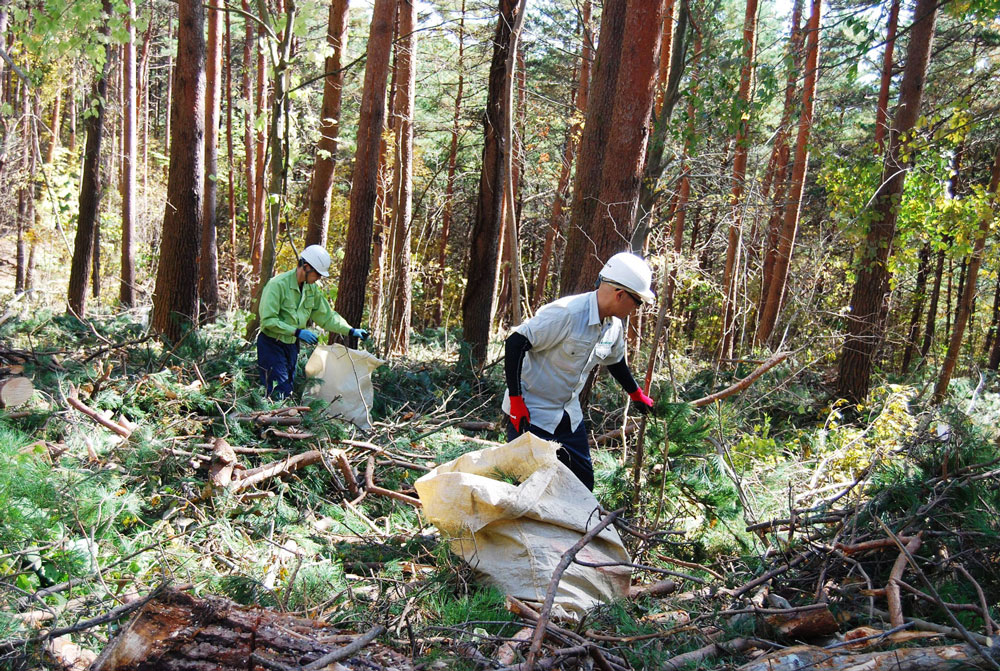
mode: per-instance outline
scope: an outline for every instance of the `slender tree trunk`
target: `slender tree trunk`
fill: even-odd
[[[111,44],[107,42],[105,48],[105,60],[103,68],[96,80],[92,96],[92,113],[86,121],[87,135],[79,201],[79,215],[69,282],[67,299],[69,311],[81,318],[86,315],[86,300],[87,280],[92,266],[94,241],[101,195],[100,180],[100,159],[107,94],[107,80],[111,65]],[[110,18],[112,11],[110,0],[103,0],[103,13]],[[110,33],[106,20],[100,31],[106,36]]]
[[[385,93],[396,0],[376,0],[374,8],[368,43],[365,76],[357,135],[357,147],[353,171],[347,239],[336,304],[336,310],[350,323],[356,325],[361,322],[371,257],[372,231],[376,200],[380,138],[385,112]]]
[[[176,342],[191,325],[198,322],[198,284],[196,271],[203,213],[205,67],[204,6],[197,0],[178,0],[178,29],[177,66],[174,78],[173,105],[170,112],[172,129],[169,170],[161,249],[154,294],[151,328]]]
[[[742,241],[742,200],[748,154],[748,140],[751,111],[751,89],[756,51],[757,0],[746,0],[743,30],[743,61],[738,98],[737,109],[741,117],[735,139],[732,188],[730,196],[730,222],[723,282],[724,290],[722,331],[718,356],[720,360],[733,358],[736,324],[736,295],[740,273],[739,264]]]
[[[992,350],[992,345],[1000,332],[1000,280],[996,285],[991,313],[990,323],[983,349],[984,356],[989,357]]]
[[[230,283],[231,287],[230,304],[230,309],[236,308],[239,298],[239,289],[237,269],[237,236],[235,190],[235,184],[237,172],[234,154],[233,94],[232,77],[232,34],[230,16],[230,12],[225,12],[225,77],[226,99],[227,154],[228,162],[227,169],[230,264]]]
[[[506,241],[508,246],[511,314],[514,323],[521,323],[521,283],[520,246],[518,240],[518,224],[516,206],[515,186],[518,178],[515,158],[514,119],[513,115],[514,101],[514,87],[519,37],[523,26],[526,0],[520,0],[516,13],[515,23],[511,33],[505,68],[505,89],[503,98],[504,114],[503,134],[504,168],[504,211],[506,219]]]
[[[398,114],[396,126],[396,204],[393,215],[393,262],[394,272],[392,277],[393,319],[389,326],[389,352],[405,355],[409,353],[412,292],[411,260],[413,137],[413,117],[415,108],[416,42],[416,0],[399,0],[399,42],[397,64],[397,100],[396,109]]]
[[[994,371],[1000,370],[1000,311],[997,306],[1000,305],[1000,280],[998,280],[994,302],[993,321],[993,337],[992,348],[990,352],[987,368]]]
[[[52,108],[50,141],[47,148],[46,154],[45,163],[52,164],[54,160],[56,149],[59,147],[62,110],[61,102],[63,93],[60,87],[56,93]]]
[[[172,142],[173,137],[171,128],[173,104],[172,98],[174,94],[174,89],[175,65],[172,51],[168,51],[167,58],[167,77],[165,115],[165,135],[166,140]],[[171,15],[168,19],[167,35],[171,38],[175,36],[173,28],[173,18]]]
[[[883,169],[881,185],[876,194],[875,213],[867,238],[863,246],[848,319],[848,330],[839,364],[838,389],[841,396],[853,402],[860,402],[867,396],[874,362],[874,354],[883,337],[886,311],[889,275],[887,261],[894,239],[899,207],[899,199],[904,187],[906,171],[902,148],[918,117],[931,49],[937,10],[937,0],[918,0],[914,13],[900,93],[900,100],[894,119]]]
[[[465,0],[462,0],[458,31],[458,51],[456,68],[458,72],[458,79],[454,107],[451,142],[449,153],[445,200],[442,217],[437,268],[435,282],[435,300],[431,322],[436,326],[442,326],[444,315],[444,298],[447,270],[447,252],[454,205],[455,177],[456,172],[462,101],[464,84],[464,34]]]
[[[101,291],[101,229],[100,212],[98,216],[95,222],[93,236],[93,250],[91,256],[92,263],[90,276],[91,284],[91,291],[92,297],[99,302]]]
[[[258,279],[262,273],[266,243],[265,236],[268,223],[266,218],[265,177],[269,161],[274,159],[266,153],[266,135],[264,131],[265,124],[255,123],[257,130],[254,134],[255,172],[253,180],[254,187],[252,205],[254,212],[255,227],[252,240],[251,263],[255,275]],[[256,89],[255,105],[256,113],[254,118],[267,120],[267,110],[270,101],[266,74],[268,70],[267,50],[258,46],[257,55]],[[258,37],[266,33],[262,28],[257,28]]]
[[[966,326],[970,317],[977,289],[977,280],[986,241],[993,223],[997,192],[1000,181],[1000,146],[998,146],[991,172],[991,178],[988,191],[991,207],[989,211],[981,215],[981,223],[979,232],[975,240],[972,254],[968,261],[968,266],[965,278],[964,288],[961,292],[956,314],[955,326],[952,332],[948,350],[932,398],[932,403],[938,405],[943,402],[956,366]]]
[[[788,49],[786,55],[787,71],[784,103],[782,115],[776,134],[762,192],[765,199],[773,188],[772,210],[768,225],[763,251],[763,263],[760,295],[757,318],[758,322],[766,302],[777,253],[777,246],[784,217],[787,168],[789,156],[788,138],[794,108],[798,105],[796,90],[802,66],[802,42],[801,19],[803,0],[794,0]]]
[[[123,79],[122,94],[124,100],[123,117],[123,143],[121,181],[122,214],[121,277],[119,299],[122,306],[126,308],[134,307],[135,301],[135,262],[134,245],[136,213],[136,188],[137,184],[135,160],[137,155],[136,138],[136,68],[135,29],[136,15],[135,0],[126,0],[128,15],[128,39],[124,45]]]
[[[320,134],[309,192],[309,213],[305,244],[326,246],[328,224],[334,178],[340,121],[343,81],[342,60],[347,44],[349,21],[349,0],[332,0],[329,11],[327,41],[330,54],[326,59],[323,99],[320,123]]]
[[[77,141],[77,115],[76,92],[77,77],[75,69],[70,72],[70,80],[68,106],[68,117],[70,128],[68,145],[68,149],[71,154],[75,153]]]
[[[927,321],[922,342],[920,351],[921,365],[926,358],[932,345],[936,331],[936,323],[939,304],[940,294],[943,278],[945,258],[945,252],[943,249],[938,251],[935,270],[935,279],[931,294],[927,315]]]
[[[35,167],[35,152],[33,151],[34,131],[32,104],[33,98],[26,89],[22,98],[22,139],[25,150],[22,155],[21,167],[23,171],[23,183],[18,192],[16,256],[15,277],[15,294],[28,290],[28,238],[33,236],[27,235],[33,225],[35,216],[33,179]]]
[[[588,105],[591,65],[593,58],[593,35],[591,25],[591,0],[584,0],[582,11],[581,52],[574,106],[575,110],[573,123],[569,127],[564,146],[560,175],[550,216],[550,225],[545,239],[544,246],[536,278],[534,294],[531,303],[532,310],[537,310],[543,302],[547,287],[549,271],[555,240],[562,226],[564,208],[573,164],[586,110]]]
[[[510,48],[511,31],[515,18],[515,0],[499,0],[499,14],[493,40],[493,52],[488,82],[487,105],[483,116],[484,143],[475,218],[472,227],[466,287],[462,305],[463,319],[463,339],[470,347],[472,362],[478,367],[485,362],[495,303],[498,265],[498,251],[503,225],[503,190],[505,166],[501,139],[504,133],[503,97],[507,56]]]
[[[893,64],[893,54],[899,14],[900,0],[892,0],[888,21],[886,43],[883,59],[880,89],[876,114],[875,140],[879,153],[884,152],[884,140],[888,125],[888,105],[891,83]]]
[[[786,291],[789,264],[793,253],[800,215],[802,195],[808,163],[808,148],[812,121],[816,82],[818,75],[819,37],[819,22],[821,10],[821,0],[812,0],[811,14],[806,29],[806,43],[805,80],[803,86],[802,105],[796,141],[795,157],[787,190],[787,202],[784,208],[781,232],[777,241],[773,269],[768,285],[768,294],[759,318],[756,341],[761,344],[767,342],[773,333]]]
[[[201,245],[199,263],[200,267],[199,294],[204,311],[201,317],[203,322],[214,321],[218,313],[219,303],[218,272],[217,209],[218,175],[218,153],[221,95],[222,37],[222,18],[223,6],[219,0],[209,0],[207,14],[205,120],[205,169]]]
[[[246,221],[249,234],[249,251],[253,274],[259,271],[258,237],[262,233],[256,215],[256,157],[254,141],[253,121],[254,97],[252,71],[251,65],[253,56],[251,48],[254,43],[254,25],[249,18],[244,17],[244,32],[242,82],[242,92],[244,105],[243,144],[244,153],[245,191],[247,199],[246,214]],[[249,0],[241,0],[241,6],[244,12],[250,12]]]
[[[930,248],[926,242],[921,249],[919,255],[918,270],[914,295],[914,303],[900,373],[904,376],[908,374],[914,353],[917,348],[917,339],[919,332],[919,323],[926,297],[926,287],[929,270]]]

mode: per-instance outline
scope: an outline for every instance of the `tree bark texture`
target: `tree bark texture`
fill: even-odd
[[[742,244],[742,200],[748,154],[748,140],[751,111],[750,99],[756,49],[757,0],[746,0],[743,30],[743,47],[741,75],[737,101],[737,110],[740,115],[735,140],[732,187],[729,201],[730,213],[730,225],[728,230],[726,259],[724,268],[723,285],[724,290],[722,331],[719,350],[719,359],[730,359],[733,354],[736,326],[736,294],[738,285],[740,252]]]
[[[455,179],[457,164],[458,145],[464,84],[463,62],[464,58],[464,36],[465,0],[462,1],[458,27],[458,47],[456,67],[458,71],[458,80],[455,98],[444,205],[440,232],[437,274],[435,278],[435,300],[431,322],[434,326],[439,326],[443,323],[445,283],[447,263],[447,252],[454,205]]]
[[[105,60],[103,68],[95,83],[92,95],[93,103],[93,114],[86,121],[87,135],[80,189],[78,222],[67,297],[69,310],[81,318],[85,316],[87,283],[92,263],[93,247],[101,195],[100,180],[100,157],[103,138],[107,91],[107,82],[111,65],[111,47],[109,42],[105,48]],[[110,0],[103,0],[104,15],[110,16],[112,11]],[[109,29],[105,21],[100,31],[107,36]]]
[[[890,91],[893,65],[893,54],[897,29],[900,0],[892,0],[887,27],[886,44],[883,59],[879,95],[876,113],[875,140],[880,154],[884,149],[884,140],[888,127],[888,103]]]
[[[327,35],[327,44],[330,54],[326,59],[322,109],[319,129],[320,133],[309,191],[309,211],[305,245],[317,244],[325,247],[326,243],[338,143],[344,74],[342,70],[342,57],[347,45],[348,33],[349,0],[332,0],[330,4]]]
[[[661,38],[661,28],[665,2],[661,0],[629,0],[627,7],[624,34],[629,36],[620,49],[621,62],[614,97],[614,106],[602,169],[598,202],[587,230],[594,246],[593,253],[584,254],[582,266],[577,268],[576,291],[581,291],[596,279],[603,265],[613,254],[630,249],[635,226],[639,195],[649,135],[649,121],[654,97]]]
[[[136,207],[136,188],[137,182],[135,161],[137,156],[136,113],[137,104],[136,91],[136,34],[135,30],[136,14],[135,0],[126,0],[128,15],[127,27],[128,39],[124,45],[122,96],[124,100],[123,113],[123,130],[122,163],[120,187],[122,202],[121,241],[121,261],[119,301],[124,308],[131,308],[135,302],[135,259],[133,243],[135,235]]]
[[[932,671],[936,669],[952,668],[991,669],[995,667],[981,657],[970,644],[905,649],[871,652],[830,651],[820,647],[803,645],[786,648],[759,658],[738,668],[738,671],[791,671],[808,668],[817,671],[843,671],[862,669],[866,671]]]
[[[781,231],[776,243],[773,270],[768,285],[768,293],[760,315],[755,340],[762,345],[771,338],[786,291],[789,267],[795,243],[800,215],[802,195],[808,165],[809,141],[812,122],[816,83],[818,75],[819,41],[819,25],[821,9],[821,0],[812,0],[811,14],[806,29],[805,79],[803,85],[802,103],[796,141],[795,155],[790,180],[787,186],[787,197],[784,207]]]
[[[467,282],[462,304],[463,322],[463,339],[470,347],[470,354],[475,365],[481,365],[486,358],[495,301],[499,252],[503,212],[504,156],[501,142],[504,132],[503,102],[507,59],[514,20],[515,0],[499,0],[498,18],[493,41],[494,48],[490,67],[486,109],[483,114],[484,142],[475,217],[470,237],[470,255],[467,270]]]
[[[926,287],[929,270],[930,248],[929,244],[925,242],[919,253],[918,269],[914,294],[914,302],[900,373],[905,376],[909,371],[916,345],[919,332],[920,322],[926,297]]]
[[[902,158],[904,144],[918,117],[934,33],[937,11],[937,0],[917,0],[898,104],[890,134],[880,187],[876,193],[875,216],[862,249],[857,277],[852,295],[847,333],[840,360],[838,375],[838,393],[852,402],[861,402],[868,394],[875,352],[884,334],[889,276],[887,261],[895,235],[896,223],[907,169]]]
[[[197,598],[176,590],[169,590],[144,605],[103,651],[91,667],[92,671],[192,671],[211,668],[220,671],[262,671],[273,668],[299,668],[319,659],[355,639],[357,635],[343,633],[333,625],[319,621],[303,619],[263,609],[243,606],[219,597]]]
[[[991,208],[982,215],[980,229],[976,238],[971,256],[968,260],[968,265],[963,288],[959,300],[954,327],[952,331],[948,349],[932,398],[933,404],[939,404],[943,402],[958,360],[966,326],[969,320],[977,290],[977,281],[986,241],[993,223],[997,192],[1000,181],[1000,146],[998,148],[991,171],[991,177],[988,189],[988,196],[991,202]]]
[[[928,307],[925,328],[920,350],[920,364],[926,359],[934,340],[936,329],[936,322],[940,297],[940,293],[943,277],[945,257],[945,249],[939,249],[937,255],[935,269],[935,276]]]
[[[605,152],[610,134],[614,131],[611,124],[627,10],[627,0],[609,0],[603,9],[599,33],[599,41],[594,62],[585,122],[580,144],[574,180],[567,239],[559,288],[559,295],[575,294],[593,282],[595,278],[583,278],[581,271],[585,258],[596,251],[588,238],[590,225],[598,205]]]
[[[201,316],[203,321],[213,321],[218,313],[219,302],[218,275],[217,211],[218,172],[218,150],[221,96],[222,16],[223,6],[219,0],[209,0],[207,14],[205,124],[205,149],[204,190],[200,260],[199,292],[204,312]]]
[[[393,211],[392,276],[392,318],[389,324],[389,351],[402,355],[409,354],[412,293],[411,258],[413,148],[413,126],[415,106],[416,62],[417,47],[416,29],[416,0],[398,0],[398,24],[399,44],[396,65],[397,69],[396,114],[395,124],[396,138],[395,144],[396,166],[394,185],[396,194],[396,206]]]
[[[593,35],[591,25],[591,17],[592,9],[590,0],[584,0],[581,17],[582,27],[581,52],[574,106],[575,110],[574,121],[570,126],[565,142],[560,175],[550,215],[549,225],[536,277],[531,306],[536,311],[544,301],[555,240],[562,226],[565,202],[578,142],[583,124],[583,118],[588,106],[591,65],[593,58]]]
[[[204,6],[196,0],[178,0],[178,25],[177,65],[173,79],[173,104],[170,111],[172,129],[167,191],[160,256],[153,300],[151,327],[175,342],[198,316],[198,289],[197,268],[201,226],[204,166],[205,43],[204,32]]]
[[[371,260],[371,247],[376,198],[380,140],[385,112],[385,93],[396,0],[376,0],[369,35],[366,66],[357,136],[357,146],[353,171],[348,230],[335,310],[350,323],[356,325],[362,320],[367,281]]]

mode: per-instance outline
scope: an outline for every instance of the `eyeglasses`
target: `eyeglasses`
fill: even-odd
[[[636,306],[642,307],[641,306],[643,302],[642,299],[638,297],[634,294],[624,289],[620,289],[635,302]]]

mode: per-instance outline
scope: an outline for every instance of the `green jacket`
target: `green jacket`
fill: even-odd
[[[300,291],[295,269],[277,275],[269,280],[262,291],[259,307],[261,330],[264,334],[288,344],[294,343],[296,339],[296,330],[306,328],[308,322],[312,321],[325,330],[340,334],[347,334],[351,327],[348,322],[330,307],[329,303],[316,284],[304,284]]]

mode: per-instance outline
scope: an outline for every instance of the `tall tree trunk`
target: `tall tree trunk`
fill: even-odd
[[[902,148],[918,117],[934,33],[937,10],[937,0],[918,0],[914,13],[899,99],[889,140],[880,187],[876,193],[875,214],[862,250],[857,277],[852,295],[847,334],[839,364],[838,387],[839,394],[853,402],[861,402],[868,393],[875,352],[883,337],[889,275],[887,261],[894,238],[899,209],[899,199],[904,187],[906,171]]]
[[[413,118],[415,107],[416,41],[416,0],[399,0],[399,41],[397,62],[396,121],[396,175],[395,179],[396,205],[393,214],[393,271],[392,278],[393,318],[389,326],[389,352],[404,355],[409,353],[412,293],[411,260],[413,137]]]
[[[71,154],[75,153],[77,141],[77,113],[76,92],[77,76],[74,68],[70,74],[70,78],[68,108],[68,118],[70,126],[69,138],[67,148]]]
[[[595,251],[588,237],[600,195],[602,171],[608,138],[615,130],[611,124],[615,99],[627,10],[627,0],[616,0],[608,3],[603,9],[599,33],[599,41],[594,63],[585,123],[581,137],[573,188],[568,231],[559,288],[559,295],[575,294],[584,286],[593,282],[595,278],[583,278],[581,271],[586,257],[592,255]]]
[[[251,112],[254,108],[254,94],[251,62],[253,57],[251,48],[254,43],[254,23],[245,15],[250,13],[249,0],[241,0],[241,6],[244,12],[244,29],[242,84],[242,91],[244,106],[243,123],[245,190],[247,199],[246,214],[246,221],[249,234],[249,251],[253,274],[259,271],[258,237],[262,234],[256,215],[256,157],[254,139],[254,117]]]
[[[60,140],[60,136],[62,109],[61,103],[63,94],[62,88],[59,88],[56,92],[52,110],[50,140],[46,152],[45,163],[50,164],[54,161],[56,149],[59,147]]]
[[[995,288],[990,320],[989,326],[987,330],[987,336],[983,348],[983,354],[988,357],[991,355],[994,340],[1000,333],[1000,281],[998,281]]]
[[[504,113],[503,135],[504,169],[504,215],[506,219],[506,240],[509,258],[508,268],[510,283],[510,299],[512,320],[515,324],[521,322],[521,285],[520,246],[518,240],[518,224],[515,189],[519,172],[515,165],[514,110],[514,87],[519,37],[523,26],[526,6],[526,0],[520,0],[516,13],[515,23],[511,32],[505,68],[505,89],[503,99]]]
[[[79,201],[79,215],[69,282],[67,299],[69,311],[81,318],[86,315],[86,299],[87,281],[91,270],[95,231],[97,224],[101,193],[100,178],[100,159],[107,95],[107,80],[111,65],[111,43],[106,41],[104,65],[96,80],[92,96],[92,113],[86,121],[87,135]],[[108,17],[112,16],[111,0],[103,0],[103,12]],[[104,21],[100,30],[107,37],[109,33],[108,22]]]
[[[787,169],[789,154],[788,140],[793,110],[799,103],[796,94],[803,59],[801,21],[803,0],[794,0],[790,34],[786,56],[787,69],[785,95],[782,115],[775,137],[762,191],[765,199],[773,188],[772,209],[763,248],[763,266],[757,318],[757,322],[766,302],[777,253],[777,246],[784,217]]]
[[[357,135],[357,145],[353,172],[347,240],[344,248],[345,256],[339,284],[336,309],[349,323],[356,325],[362,321],[365,295],[371,259],[372,231],[376,200],[380,138],[385,112],[385,93],[396,0],[376,0],[374,8],[367,49],[367,59]]]
[[[920,349],[921,365],[926,358],[932,345],[936,331],[936,323],[945,262],[945,251],[942,249],[938,251],[935,270],[935,280],[933,285],[927,313],[927,322],[924,331],[924,335]]]
[[[547,232],[535,282],[534,294],[531,301],[532,310],[537,310],[541,305],[546,293],[549,271],[555,240],[562,226],[564,208],[577,146],[583,124],[583,119],[588,105],[591,65],[593,58],[593,36],[591,24],[591,0],[584,0],[581,22],[581,52],[574,106],[575,110],[574,118],[568,129],[565,141],[560,174],[550,215],[550,225]]]
[[[172,129],[167,194],[160,255],[154,294],[151,328],[176,342],[198,318],[198,279],[194,270],[197,266],[201,227],[204,166],[205,43],[204,32],[204,6],[197,0],[178,0],[178,17],[177,67],[173,80],[173,105],[170,111]]]
[[[616,85],[614,110],[610,122],[615,132],[609,135],[602,168],[599,204],[587,229],[595,246],[594,253],[585,255],[575,285],[576,292],[584,290],[596,278],[605,261],[615,253],[629,249],[634,230],[648,139],[648,126],[653,103],[660,46],[664,0],[628,0],[624,34],[630,36],[620,50],[622,60]]]
[[[331,0],[328,20],[327,45],[331,53],[326,59],[323,98],[320,125],[320,133],[309,191],[309,212],[305,244],[326,246],[328,224],[334,178],[340,121],[344,75],[342,68],[342,59],[346,49],[348,34],[349,0]]]
[[[484,143],[475,218],[472,225],[469,262],[466,275],[467,282],[462,304],[463,322],[463,339],[470,347],[470,354],[475,365],[479,366],[485,362],[494,309],[503,212],[504,156],[501,141],[504,131],[503,101],[506,65],[514,20],[515,0],[499,0],[498,18],[493,41],[493,52],[488,82],[487,104],[483,117]]]
[[[33,225],[35,216],[34,189],[35,153],[33,149],[35,127],[32,106],[33,97],[25,88],[22,98],[22,140],[25,150],[22,154],[21,166],[23,182],[18,192],[18,203],[16,221],[17,232],[15,278],[15,294],[28,290],[28,238],[33,236],[28,235]]]
[[[884,52],[879,95],[876,116],[875,139],[879,153],[884,152],[884,140],[888,125],[888,105],[891,83],[893,64],[893,54],[897,28],[900,0],[892,0],[888,21],[885,51]]]
[[[768,284],[768,294],[759,318],[755,341],[762,344],[768,341],[773,333],[786,291],[789,266],[794,247],[800,215],[802,194],[808,165],[808,148],[812,121],[816,82],[818,75],[819,37],[819,22],[821,10],[821,0],[812,0],[811,14],[806,29],[805,81],[803,85],[802,104],[796,140],[795,156],[790,180],[787,187],[787,201],[784,208],[781,231],[777,241],[772,274]]]
[[[904,376],[908,374],[914,353],[917,348],[917,337],[919,333],[919,321],[923,312],[923,308],[926,297],[926,287],[929,270],[930,248],[929,244],[925,242],[919,253],[918,270],[914,295],[914,303],[900,373]]]
[[[980,230],[975,240],[973,250],[968,262],[964,286],[960,296],[955,323],[940,375],[936,384],[931,403],[939,404],[943,402],[959,356],[965,329],[970,317],[977,289],[977,280],[986,240],[992,226],[997,193],[1000,182],[1000,146],[998,146],[991,172],[991,178],[988,190],[988,196],[991,201],[991,208],[981,216]]]
[[[226,99],[227,154],[228,162],[227,168],[230,264],[230,309],[236,308],[239,298],[239,290],[237,270],[237,232],[236,217],[235,184],[237,173],[236,164],[234,156],[233,92],[232,79],[232,34],[230,16],[230,12],[225,12],[225,77]]]
[[[218,151],[221,95],[222,39],[222,16],[223,6],[219,0],[208,0],[207,16],[205,118],[205,146],[204,191],[201,244],[199,263],[200,267],[199,294],[204,311],[201,316],[202,322],[211,322],[217,317],[219,305],[217,219],[218,165]]]
[[[135,261],[134,246],[136,211],[136,188],[137,184],[135,160],[137,155],[136,136],[136,61],[135,34],[136,13],[135,0],[126,0],[128,19],[127,26],[128,38],[124,46],[122,96],[124,100],[123,113],[123,145],[121,179],[120,187],[122,202],[122,229],[120,282],[119,301],[124,308],[132,308],[135,303]]]
[[[465,0],[462,0],[458,31],[458,50],[456,68],[459,73],[455,98],[444,207],[443,207],[439,244],[438,261],[435,280],[435,299],[431,323],[436,326],[441,326],[443,322],[445,285],[446,281],[447,253],[454,203],[455,180],[464,80],[464,34]]]
[[[746,0],[743,30],[743,63],[738,94],[737,110],[740,115],[735,140],[732,187],[730,197],[730,222],[723,282],[724,292],[722,330],[718,355],[720,360],[733,358],[736,324],[736,308],[738,281],[740,274],[739,264],[742,242],[742,200],[748,154],[748,140],[751,111],[751,90],[756,52],[756,40],[757,0]]]

